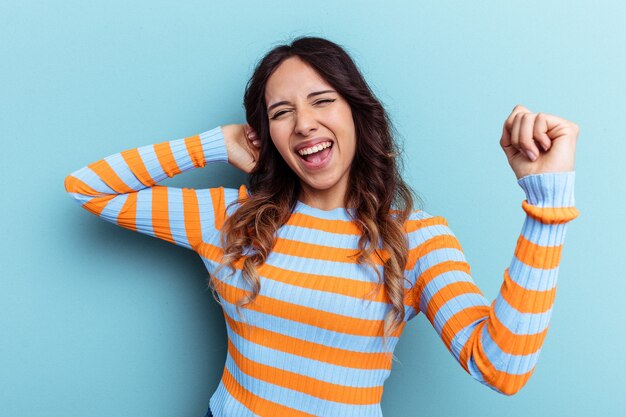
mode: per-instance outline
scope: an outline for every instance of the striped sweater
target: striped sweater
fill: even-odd
[[[237,208],[228,204],[248,194],[244,185],[238,189],[223,188],[195,189],[159,186],[161,180],[213,162],[228,162],[222,129],[218,127],[200,134],[123,151],[76,170],[65,178],[65,188],[83,208],[110,222],[196,251],[217,286],[227,327],[228,351],[222,378],[208,405],[216,417],[287,416],[380,417],[383,386],[393,366],[383,342],[383,319],[392,306],[382,289],[369,299],[365,297],[378,283],[375,269],[355,264],[359,234],[349,209],[339,208],[327,211],[298,202],[287,223],[278,230],[276,243],[265,264],[259,268],[261,290],[254,303],[243,308],[239,317],[234,303],[249,291],[241,276],[242,262],[237,263],[234,276],[227,267],[214,274],[223,253],[219,237],[224,220]],[[547,331],[555,295],[558,270],[567,224],[579,214],[574,204],[574,171],[529,175],[517,181],[527,195],[521,206],[526,215],[511,262],[504,272],[504,280],[497,298],[490,304],[474,282],[461,247],[444,218],[415,209],[404,226],[410,251],[405,271],[405,315],[403,323],[388,341],[387,349],[393,351],[407,322],[422,312],[460,366],[475,379],[501,394],[512,395],[522,388],[532,374]],[[375,265],[382,272],[382,263]]]

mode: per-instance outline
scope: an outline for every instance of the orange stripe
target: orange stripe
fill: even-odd
[[[206,162],[204,152],[202,146],[201,139],[199,134],[184,138],[185,145],[189,156],[191,160],[196,168],[201,168],[205,166]]]
[[[536,352],[540,349],[547,334],[548,326],[540,333],[519,335],[511,332],[505,325],[500,322],[494,312],[490,316],[487,329],[493,340],[503,352],[515,355],[528,355]]]
[[[481,349],[476,349],[473,359],[475,360],[477,366],[486,382],[487,382],[507,395],[511,395],[517,392],[527,383],[535,368],[534,365],[531,370],[526,373],[517,375],[497,370],[489,360],[481,346]]]
[[[407,220],[405,225],[404,230],[408,233],[415,231],[419,229],[431,226],[438,225],[448,226],[446,219],[440,216],[432,217],[420,220]]]
[[[313,244],[280,238],[277,238],[273,251],[284,254],[297,257],[338,262],[353,263],[357,263],[358,250],[333,247]],[[383,265],[382,261],[373,254],[371,258],[376,265]],[[384,258],[386,251],[379,251]]]
[[[117,193],[127,193],[135,191],[124,183],[111,167],[106,160],[103,159],[88,165],[89,168],[112,189]]]
[[[379,403],[382,397],[383,390],[383,386],[371,387],[353,387],[326,382],[310,377],[293,372],[262,364],[249,359],[239,352],[230,339],[228,339],[228,351],[234,361],[241,370],[251,377],[276,385],[290,389],[325,400],[358,405],[375,404]]]
[[[361,235],[360,231],[356,223],[348,221],[320,219],[301,213],[293,213],[287,222],[286,225],[296,226],[313,229],[336,234]]]
[[[241,199],[245,199],[248,197],[247,193],[247,189],[245,185],[242,184],[239,188],[238,191],[238,198]]]
[[[264,264],[258,269],[259,274],[271,280],[305,288],[337,294],[360,298],[364,298],[372,291],[376,288],[376,284],[371,282],[364,282],[356,280],[331,276],[305,273],[279,268],[268,264]],[[382,290],[374,294],[371,300],[381,302],[390,302]]]
[[[155,237],[174,243],[170,228],[169,216],[168,195],[167,187],[161,186],[154,186],[152,189],[152,226]]]
[[[253,303],[244,307],[266,314],[333,331],[354,335],[372,337],[382,337],[384,320],[371,320],[351,317],[324,311],[279,300],[258,294]],[[216,281],[215,286],[222,289],[221,297],[232,304],[244,296],[250,294],[250,292],[242,290],[225,282],[212,277]],[[397,329],[392,332],[391,336],[398,338],[407,322],[403,322]]]
[[[81,206],[95,215],[100,216],[103,209],[105,208],[109,201],[116,197],[118,195],[112,194],[113,195],[108,195],[101,197],[95,197],[90,200]]]
[[[171,149],[170,144],[168,141],[164,142],[153,145],[154,149],[160,164],[163,170],[168,177],[172,177],[176,175],[181,173],[181,172],[176,162]]]
[[[526,239],[523,234],[518,237],[516,248],[514,253],[518,260],[526,265],[534,268],[547,269],[552,269],[558,266],[561,258],[562,245],[554,246],[544,246],[538,245]]]
[[[442,328],[441,337],[444,343],[449,350],[451,350],[451,343],[457,333],[469,325],[481,319],[486,318],[489,314],[489,306],[475,306],[466,308],[462,310],[450,317]],[[434,315],[433,318],[429,318],[429,320],[434,326]]]
[[[332,347],[317,343],[300,339],[247,324],[240,323],[232,319],[228,314],[223,314],[230,328],[240,336],[256,344],[287,353],[331,364],[358,369],[364,369],[371,370],[380,369],[391,370],[391,356],[384,353],[367,353]]]
[[[221,230],[225,219],[225,213],[224,190],[223,186],[218,188],[211,188],[210,191],[213,207],[215,222],[215,226],[216,230]]]
[[[419,307],[422,293],[425,287],[435,278],[444,273],[452,271],[457,271],[464,272],[471,276],[469,263],[461,261],[444,261],[433,266],[423,271],[417,279],[417,281],[411,291],[411,295],[414,308],[419,311]]]
[[[446,234],[442,235],[434,236],[411,250],[408,257],[406,269],[411,271],[415,267],[417,260],[422,257],[435,250],[448,248],[462,251],[461,245],[455,236]]]
[[[184,220],[187,239],[192,248],[195,248],[202,240],[202,234],[199,207],[196,191],[195,189],[183,188],[182,193],[184,213]]]
[[[223,250],[221,247],[213,245],[209,243],[201,241],[199,245],[195,249],[200,256],[215,262],[221,262],[223,255]]]
[[[65,178],[64,185],[67,192],[90,196],[94,196],[103,195],[103,193],[96,191],[81,180],[71,175],[69,175]]]
[[[433,319],[441,307],[450,300],[461,295],[471,293],[482,295],[481,291],[474,283],[465,281],[459,281],[457,282],[453,282],[443,287],[432,296],[428,303],[426,311],[426,316]]]
[[[238,401],[256,415],[263,416],[282,416],[305,417],[315,417],[315,415],[303,412],[265,399],[254,394],[243,387],[225,367],[221,380],[227,391]]]
[[[129,193],[127,198],[118,216],[118,224],[126,228],[136,231],[136,221],[137,199],[138,196],[137,193]]]
[[[521,286],[511,279],[507,268],[504,274],[504,282],[502,286],[501,293],[502,297],[506,300],[509,305],[521,313],[544,313],[550,309],[554,303],[556,292],[556,287],[552,289],[543,291],[529,290]]]
[[[526,199],[522,203],[523,210],[532,218],[544,224],[556,224],[565,223],[574,219],[579,216],[579,212],[577,208],[573,207],[540,207],[534,206],[528,203]]]
[[[128,166],[129,168],[141,183],[148,187],[156,184],[156,183],[149,173],[143,161],[137,148],[121,152],[122,157]]]

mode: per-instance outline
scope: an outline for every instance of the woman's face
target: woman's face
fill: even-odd
[[[297,57],[290,57],[281,63],[268,80],[265,89],[265,102],[267,106],[271,139],[284,160],[298,176],[305,194],[310,196],[324,194],[344,197],[348,186],[349,170],[355,154],[356,144],[355,128],[350,107],[347,101],[334,90],[313,68]]]

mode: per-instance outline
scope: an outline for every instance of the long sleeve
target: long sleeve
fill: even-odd
[[[157,185],[160,181],[191,169],[204,167],[207,163],[228,162],[227,154],[222,130],[219,126],[208,131],[192,136],[139,147],[114,154],[74,171],[66,177],[64,183],[66,191],[85,209],[107,221],[141,233],[159,238],[189,249],[195,249],[205,236],[215,231],[215,220],[220,214],[214,214],[214,208],[223,190],[217,189],[196,189],[168,187]]]
[[[472,377],[498,392],[508,395],[515,394],[525,385],[534,370],[549,324],[556,291],[556,284],[560,259],[568,222],[580,214],[574,206],[574,171],[531,175],[521,178],[518,182],[526,194],[526,200],[521,203],[526,216],[510,265],[504,272],[504,281],[496,299],[490,304],[475,284],[460,244],[442,217],[426,215],[425,227],[421,227],[415,256],[413,297],[415,310],[424,313],[454,357]]]

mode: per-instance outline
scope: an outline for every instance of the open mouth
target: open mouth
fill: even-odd
[[[314,167],[318,167],[326,161],[330,155],[333,147],[333,142],[329,141],[317,145],[310,148],[303,149],[297,152],[301,159],[308,165]]]

